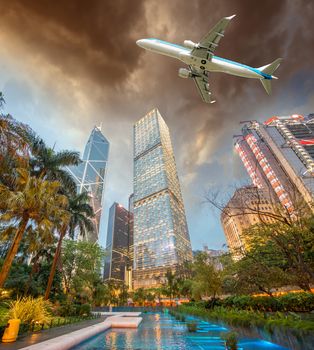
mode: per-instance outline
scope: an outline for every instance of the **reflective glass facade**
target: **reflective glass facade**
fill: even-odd
[[[77,184],[77,190],[79,194],[85,191],[89,192],[90,196],[90,203],[94,210],[95,214],[94,222],[95,226],[95,233],[89,235],[86,239],[94,242],[98,240],[100,219],[101,218],[103,197],[109,150],[109,142],[101,132],[100,128],[95,127],[92,131],[85,148],[82,160],[84,161],[78,166],[68,167],[69,172],[72,174]]]
[[[157,109],[154,109],[134,125],[134,196],[133,200],[134,214],[134,288],[142,287],[147,288],[160,284],[168,268],[175,270],[177,266],[192,259],[192,252],[178,176],[168,127]]]
[[[104,279],[112,279],[127,282],[127,270],[131,268],[133,262],[132,259],[133,231],[133,215],[121,205],[117,203],[114,203],[109,210],[109,214],[107,235],[106,248],[106,257],[104,271]]]

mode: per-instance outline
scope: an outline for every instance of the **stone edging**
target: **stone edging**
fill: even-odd
[[[110,328],[137,328],[140,323],[141,323],[142,319],[141,317],[123,317],[123,314],[120,313],[116,316],[108,317],[105,321],[67,334],[54,338],[32,345],[19,349],[22,350],[67,350],[92,337],[97,334],[101,333]]]

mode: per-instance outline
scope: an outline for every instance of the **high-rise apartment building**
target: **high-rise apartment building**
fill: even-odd
[[[144,117],[134,124],[134,196],[133,200],[134,212],[134,288],[142,287],[147,288],[155,286],[161,283],[168,269],[174,270],[185,262],[192,260],[192,252],[181,191],[168,127],[157,109],[154,109]]]
[[[109,212],[106,247],[106,254],[104,270],[104,279],[107,280],[109,279],[123,282],[131,288],[131,280],[129,271],[131,271],[133,262],[130,251],[133,244],[133,214],[131,213],[120,204],[114,203],[111,207]]]
[[[83,154],[82,163],[77,166],[72,166],[67,168],[74,178],[77,184],[77,192],[81,193],[85,191],[89,193],[90,198],[90,202],[95,214],[94,222],[95,230],[94,234],[91,234],[87,237],[77,237],[80,239],[85,239],[94,242],[98,241],[100,221],[102,212],[103,198],[109,151],[109,142],[102,133],[100,127],[94,127],[90,135]]]
[[[295,207],[301,199],[313,210],[314,178],[314,115],[310,115],[306,117],[299,115],[291,115],[293,116],[273,117],[262,123],[254,121],[247,122],[242,131],[242,136],[236,139],[235,147],[239,154],[254,184],[260,188],[271,189],[276,195],[283,206],[289,213],[293,213]]]
[[[262,222],[265,223],[269,223],[273,222],[272,215],[275,211],[274,205],[267,192],[262,189],[255,186],[250,186],[237,189],[232,197],[224,208],[221,214],[221,221],[229,249],[235,259],[239,259],[248,247],[243,234],[243,231],[251,226]]]

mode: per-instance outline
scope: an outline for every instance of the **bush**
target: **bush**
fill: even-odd
[[[62,317],[72,316],[76,316],[77,314],[77,310],[76,305],[69,301],[64,302],[66,303],[61,304],[61,305],[57,311],[57,314]]]
[[[80,316],[89,316],[91,313],[91,305],[89,304],[84,304],[82,305],[77,305],[76,308],[76,314]]]
[[[260,296],[255,297],[253,296],[245,296],[247,295],[229,297],[223,300],[219,300],[214,306],[223,306],[229,308],[234,308],[244,310],[253,310],[269,312],[274,312],[278,311],[283,312],[311,312],[314,308],[314,294],[310,293],[302,292],[300,293],[289,293],[278,297]],[[211,301],[206,303],[204,307],[210,309],[213,302]]]
[[[238,341],[238,334],[235,332],[226,332],[228,333],[223,333],[221,334],[221,338],[224,340],[228,350],[236,350],[238,349],[237,345]]]
[[[50,303],[44,300],[43,297],[36,298],[30,297],[23,297],[9,303],[9,310],[7,315],[7,319],[20,319],[21,323],[28,324],[32,324],[37,323],[44,324],[49,323],[51,319],[51,315],[49,311],[51,307]]]
[[[192,321],[191,322],[187,322],[187,325],[186,323],[189,332],[196,332],[197,330],[197,323]]]

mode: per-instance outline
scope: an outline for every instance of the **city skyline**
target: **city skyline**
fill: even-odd
[[[266,1],[256,4],[250,1],[219,2],[198,0],[194,2],[137,1],[135,5],[127,1],[122,7],[117,3],[104,4],[99,0],[93,8],[86,2],[75,2],[77,16],[73,16],[73,3],[69,0],[64,8],[51,2],[49,9],[40,2],[14,0],[9,2],[0,2],[2,17],[0,28],[1,49],[0,88],[6,99],[5,111],[29,125],[44,138],[48,145],[57,149],[83,150],[87,132],[103,121],[103,129],[112,144],[108,173],[103,227],[106,231],[109,206],[115,201],[127,206],[128,195],[132,190],[132,124],[140,117],[156,106],[167,119],[172,137],[182,189],[193,248],[200,248],[205,244],[218,250],[225,242],[218,212],[213,213],[204,202],[205,192],[220,189],[231,195],[229,184],[247,182],[248,178],[239,158],[233,153],[232,136],[241,132],[241,120],[264,120],[274,115],[308,114],[314,111],[313,34],[309,31],[314,4],[310,1]],[[193,85],[176,75],[182,64],[144,52],[134,42],[141,37],[156,37],[180,44],[186,39],[197,41],[217,19],[236,13],[237,18],[228,34],[228,41],[222,41],[218,51],[220,55],[257,67],[278,57],[284,58],[277,74],[279,78],[274,87],[272,96],[266,96],[261,86],[255,82],[223,75],[211,75],[211,83],[218,101],[211,108],[201,103]]]

